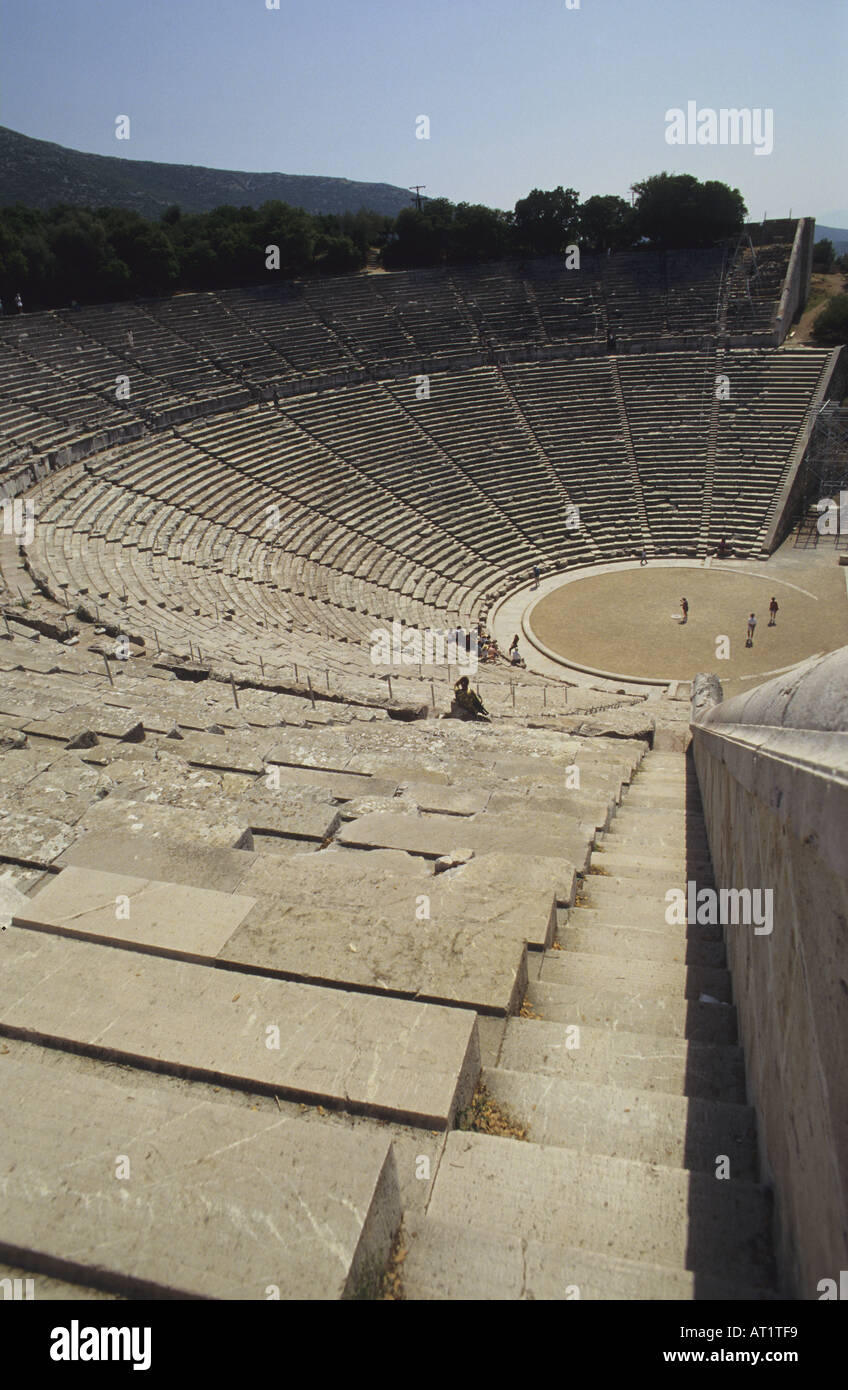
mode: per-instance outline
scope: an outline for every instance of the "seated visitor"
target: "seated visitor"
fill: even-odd
[[[463,676],[454,684],[454,702],[461,710],[474,716],[481,715],[488,718],[488,713],[477,694],[469,688],[469,676]]]

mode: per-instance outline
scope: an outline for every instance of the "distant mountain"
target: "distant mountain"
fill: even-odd
[[[832,242],[837,255],[848,253],[848,229],[829,227],[816,223],[815,236],[816,241],[828,239]]]
[[[184,212],[205,212],[223,204],[258,206],[274,198],[312,213],[356,212],[362,207],[392,217],[411,203],[410,191],[389,184],[358,182],[340,178],[272,173],[252,173],[88,154],[27,136],[0,126],[0,205],[19,203],[45,210],[61,202],[81,206],[116,206],[156,219],[169,205],[178,204]]]

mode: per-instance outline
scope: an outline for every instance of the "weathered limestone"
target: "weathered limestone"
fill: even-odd
[[[566,860],[581,868],[587,859],[593,835],[593,826],[584,830],[565,818],[546,817],[542,824],[508,823],[487,816],[464,818],[459,824],[456,817],[435,815],[415,817],[375,812],[346,825],[338,836],[342,844],[363,848],[391,848],[436,859],[448,854],[460,845],[474,850],[475,854],[498,853],[537,855]]]
[[[284,765],[275,765],[281,787],[288,789],[296,786],[325,787],[336,800],[346,801],[365,796],[394,797],[398,785],[393,781],[364,774],[345,774]]]
[[[153,802],[136,802],[117,797],[110,797],[91,805],[75,828],[77,834],[120,831],[149,836],[162,836],[168,841],[196,840],[201,846],[226,848],[252,848],[252,840],[246,817],[242,816],[237,820],[218,822],[205,813],[176,806],[164,805]],[[60,849],[66,849],[67,839]]]
[[[55,861],[55,867],[73,866],[112,873],[166,881],[170,883],[235,893],[247,871],[259,857],[250,851],[215,848],[185,841],[171,840],[131,831],[93,830],[72,843]]]
[[[0,860],[42,867],[50,865],[74,840],[76,833],[75,829],[61,821],[23,811],[12,811],[4,814],[0,820]]]
[[[620,1085],[605,1085],[511,1070],[505,1065],[483,1071],[481,1079],[488,1092],[515,1120],[527,1126],[531,1142],[700,1171],[715,1174],[717,1152],[728,1156],[732,1176],[756,1182],[756,1137],[753,1113],[747,1106],[699,1099]]]
[[[144,730],[132,713],[102,706],[88,709],[70,709],[68,713],[30,722],[24,726],[24,731],[29,735],[69,742],[77,739],[85,732],[90,731],[98,737],[108,737],[120,740],[141,741],[144,735]]]
[[[771,1297],[766,1290],[742,1287],[720,1277],[631,1260],[555,1242],[485,1230],[475,1230],[429,1216],[410,1225],[409,1252],[404,1265],[405,1298],[413,1300],[510,1300],[691,1301],[696,1299],[746,1301]]]
[[[70,866],[49,881],[15,913],[14,921],[17,926],[51,927],[62,932],[105,943],[134,943],[176,951],[184,958],[215,957],[255,904],[256,899],[241,895]]]
[[[736,1015],[733,1006],[701,1002],[697,999],[671,998],[657,992],[652,985],[628,988],[626,981],[622,981],[617,990],[601,983],[568,984],[551,981],[548,973],[543,981],[532,974],[528,982],[528,996],[532,1006],[543,1019],[568,1024],[584,1024],[608,1027],[629,1032],[646,1032],[659,1036],[686,1038],[704,1042],[733,1043],[737,1041]]]
[[[549,860],[526,858],[522,885],[515,884],[514,863],[505,856],[485,855],[438,876],[422,858],[377,849],[367,855],[333,852],[287,859],[284,874],[268,860],[253,861],[240,882],[240,890],[260,900],[221,954],[310,979],[343,981],[464,1004],[485,1012],[505,1012],[520,1005],[527,978],[524,943],[541,947],[553,939],[555,897],[571,895],[571,877],[561,877]]]
[[[686,1172],[603,1155],[534,1145],[472,1133],[453,1132],[449,1137],[428,1212],[428,1217],[463,1228],[599,1251],[611,1251],[619,1258],[709,1273],[732,1268],[735,1282],[767,1286],[772,1273],[769,1243],[770,1204],[762,1190],[747,1182],[717,1184],[713,1175]],[[722,1188],[720,1206],[716,1206],[716,1186]]]
[[[498,1064],[506,1069],[570,1077],[581,1082],[634,1087],[642,1090],[741,1103],[745,1100],[744,1068],[741,1051],[737,1048],[617,1031],[580,1024],[578,1037],[558,1024],[510,1019],[507,1024]]]
[[[467,1101],[480,1067],[473,1012],[319,988],[121,950],[18,928],[0,934],[0,1026],[13,1036],[52,1040],[52,1045],[194,1078],[222,1080],[228,1084],[436,1128],[448,1127],[457,1107]]]
[[[148,1090],[135,1092],[129,1079],[109,1083],[92,1077],[70,1090],[44,1070],[8,1059],[3,1060],[4,1124],[0,1130],[0,1237],[5,1245],[26,1253],[28,1266],[64,1272],[68,1278],[126,1295],[265,1300],[273,1284],[286,1299],[333,1299],[377,1293],[401,1211],[391,1143],[378,1135],[310,1125],[289,1116],[264,1114]]]
[[[781,1274],[787,1286],[802,1298],[818,1298],[820,1279],[835,1279],[848,1264],[848,1084],[844,1059],[848,1045],[845,969],[848,905],[848,651],[844,648],[700,714],[692,727],[695,758],[718,885],[772,892],[773,930],[757,937],[750,928],[727,927],[726,940],[750,1082],[761,1135],[763,1171],[775,1184]]]

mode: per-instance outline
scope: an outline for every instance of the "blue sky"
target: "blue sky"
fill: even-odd
[[[262,0],[0,0],[0,124],[88,152],[237,169],[330,175],[402,185],[424,183],[428,194],[508,208],[533,187],[574,186],[582,196],[613,191],[627,197],[631,183],[663,169],[721,179],[741,189],[752,217],[809,213],[825,224],[848,226],[847,145],[848,6],[840,0],[579,0],[579,10],[560,0],[284,0],[275,11]],[[760,157],[749,147],[667,145],[665,112],[690,101],[702,107],[770,108],[774,114],[774,152]],[[131,117],[131,140],[115,140],[115,117]],[[415,139],[415,119],[430,116],[430,140]]]

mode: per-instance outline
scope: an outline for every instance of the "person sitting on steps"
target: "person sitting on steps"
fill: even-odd
[[[454,686],[454,704],[462,711],[475,717],[481,716],[486,718],[490,717],[476,692],[470,689],[468,676],[464,675],[458,679]]]

